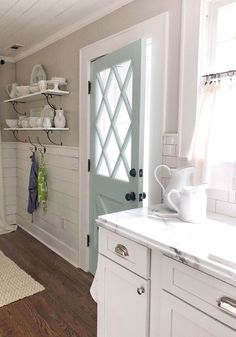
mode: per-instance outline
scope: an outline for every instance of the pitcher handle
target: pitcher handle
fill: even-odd
[[[172,207],[173,207],[174,211],[175,209],[178,214],[180,211],[179,207],[175,204],[171,198],[174,195],[178,195],[178,197],[180,197],[180,193],[179,190],[175,189],[172,189],[167,195],[166,197],[168,202]]]
[[[165,188],[161,182],[158,176],[158,173],[159,169],[163,167],[167,169],[170,176],[171,176],[171,170],[167,165],[162,164],[158,166],[157,166],[154,171],[154,176],[156,180],[162,189],[164,193],[165,192]]]

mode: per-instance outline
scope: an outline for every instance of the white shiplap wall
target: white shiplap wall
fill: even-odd
[[[16,142],[2,142],[2,153],[3,171],[4,193],[4,198],[6,217],[8,224],[15,224],[16,222]]]
[[[78,266],[78,194],[79,186],[78,177],[79,155],[79,149],[75,147],[69,147],[47,146],[47,151],[45,155],[45,161],[48,179],[48,209],[45,213],[41,206],[34,214],[34,223],[31,222],[32,216],[27,213],[28,191],[28,185],[31,162],[30,158],[30,145],[17,142],[16,149],[16,172],[17,178],[16,189],[17,211],[16,219],[18,224],[27,231],[53,250],[73,264]]]

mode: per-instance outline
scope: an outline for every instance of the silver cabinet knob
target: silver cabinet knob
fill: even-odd
[[[145,293],[145,289],[142,285],[141,287],[137,288],[137,292],[140,296],[141,295]]]
[[[115,248],[115,253],[123,257],[125,257],[129,256],[128,250],[127,249],[124,245],[118,244],[117,245]]]

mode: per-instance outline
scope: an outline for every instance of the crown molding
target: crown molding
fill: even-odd
[[[135,0],[123,0],[118,3],[114,3],[109,5],[105,7],[93,14],[86,17],[86,18],[82,19],[76,23],[66,28],[61,30],[55,34],[52,35],[48,38],[40,42],[20,53],[13,58],[15,62],[17,62],[29,56],[50,45],[61,39],[62,39],[69,35],[90,24],[122,7],[134,1]]]
[[[0,54],[0,59],[2,59],[7,63],[15,63],[15,58],[13,57],[5,56],[1,56]]]

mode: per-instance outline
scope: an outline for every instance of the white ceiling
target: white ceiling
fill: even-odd
[[[127,3],[134,0],[0,0],[0,56],[11,56],[19,58],[19,55],[25,55],[31,51],[35,51],[41,47],[49,44],[62,37],[67,35],[85,25],[113,11]],[[8,47],[16,43],[25,45],[17,51],[9,50]]]

